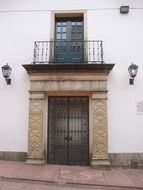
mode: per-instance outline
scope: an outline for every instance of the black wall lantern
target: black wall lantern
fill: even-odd
[[[9,77],[10,75],[12,70],[8,64],[8,62],[6,65],[2,66],[2,72],[3,76],[5,79],[8,85],[12,84],[11,83],[11,79]]]
[[[129,67],[128,69],[131,79],[130,77],[129,82],[132,86],[134,83],[134,79],[137,74],[138,68],[138,66],[132,63]]]

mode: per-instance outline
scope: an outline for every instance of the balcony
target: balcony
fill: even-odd
[[[82,63],[89,64],[102,64],[103,62],[103,42],[101,41],[89,40],[91,41],[75,41],[77,40],[71,41],[62,41],[59,40],[55,41],[38,41],[34,42],[34,47],[33,64],[78,64]]]

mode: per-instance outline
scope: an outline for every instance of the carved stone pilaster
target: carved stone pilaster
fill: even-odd
[[[35,164],[43,164],[44,162],[43,147],[44,149],[43,140],[43,129],[44,121],[43,123],[44,117],[44,101],[45,97],[43,92],[30,92],[30,100],[29,117],[29,128],[28,145],[28,150],[27,159],[26,163]]]
[[[95,168],[102,168],[110,166],[110,163],[108,153],[108,138],[107,131],[108,133],[107,122],[107,92],[100,92],[102,93],[97,93],[92,95],[92,104],[93,122],[93,143],[92,158],[91,165]]]

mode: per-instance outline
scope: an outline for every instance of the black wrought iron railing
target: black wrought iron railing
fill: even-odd
[[[34,51],[33,64],[37,64],[58,63],[103,63],[103,42],[101,41],[89,40],[91,41],[77,41],[73,40],[75,41],[38,41],[34,42]]]

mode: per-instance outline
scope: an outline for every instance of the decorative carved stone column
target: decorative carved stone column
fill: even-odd
[[[30,92],[30,98],[29,123],[29,127],[28,146],[28,150],[27,159],[26,163],[35,164],[44,164],[44,158],[43,151],[44,147],[43,142],[43,137],[44,113],[44,108],[45,96],[43,92]]]
[[[110,166],[110,162],[108,154],[108,138],[107,131],[108,133],[107,122],[107,93],[106,91],[104,92],[97,92],[92,94],[92,100],[93,124],[93,142],[92,159],[91,164],[93,168],[101,168],[108,167]]]

